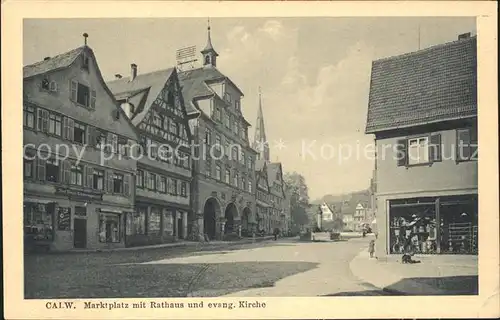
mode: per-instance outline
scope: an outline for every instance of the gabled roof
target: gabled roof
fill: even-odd
[[[108,86],[117,99],[121,99],[132,98],[140,94],[144,93],[145,96],[140,99],[141,100],[140,104],[135,106],[137,108],[135,113],[131,120],[134,125],[138,125],[148,113],[151,106],[160,93],[171,76],[176,73],[175,67],[144,74],[140,74],[135,77],[134,80],[130,81],[130,77],[114,80],[107,83]]]
[[[186,109],[188,114],[201,112],[191,103],[198,98],[205,97],[214,96],[215,94],[206,83],[215,80],[225,80],[232,84],[239,92],[243,97],[243,93],[239,89],[228,77],[223,74],[215,67],[202,67],[198,68],[179,72],[179,80],[181,84],[184,101],[186,101]]]
[[[269,184],[269,187],[273,185],[275,181],[279,180],[275,178],[279,172],[280,176],[279,182],[280,180],[283,184],[282,168],[282,164],[279,162],[275,162],[277,163],[267,163],[267,172]],[[284,188],[283,187],[283,197],[285,194]],[[271,190],[273,190],[272,187]]]
[[[89,46],[85,45],[61,54],[55,56],[47,60],[45,60],[29,65],[23,67],[23,80],[50,72],[54,72],[62,69],[71,67],[74,62],[78,58],[84,53],[88,55],[89,59],[91,59],[95,65],[97,77],[103,88],[113,103],[113,104],[121,115],[120,119],[125,119],[124,121],[129,124],[131,129],[130,134],[121,133],[124,135],[137,141],[138,138],[137,133],[133,124],[120,107],[116,99],[103,79],[96,57],[93,51]],[[89,118],[89,123],[98,127],[105,127],[105,123],[106,119],[98,118]],[[30,100],[26,97],[22,97],[25,99]]]
[[[33,64],[29,65],[23,67],[23,78],[27,78],[31,77],[51,71],[58,69],[69,67],[75,60],[84,50],[87,46],[81,46],[70,51],[57,55],[46,60],[40,61]]]
[[[374,61],[372,65],[370,93],[367,118],[366,133],[371,133],[426,124],[432,122],[438,122],[462,118],[477,116],[477,42],[475,36],[470,38],[435,46],[415,52]]]

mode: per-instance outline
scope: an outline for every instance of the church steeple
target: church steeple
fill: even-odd
[[[263,112],[262,107],[262,96],[260,86],[259,88],[259,106],[256,124],[254,142],[253,147],[258,153],[258,159],[264,160],[269,163],[270,158],[269,145],[266,136],[265,129]]]
[[[206,66],[211,66],[216,67],[216,59],[218,55],[218,54],[214,49],[211,41],[211,37],[210,30],[211,32],[210,21],[208,18],[207,37],[208,35],[207,42],[207,43],[205,47],[201,52],[203,56],[203,65]]]

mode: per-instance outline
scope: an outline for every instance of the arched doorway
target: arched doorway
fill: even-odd
[[[234,221],[235,219],[238,215],[237,209],[234,203],[229,203],[226,208],[225,213],[225,217],[226,221],[225,226],[225,233],[227,234],[235,232],[234,227]]]
[[[204,234],[208,235],[209,239],[215,239],[216,235],[216,217],[220,216],[220,206],[218,202],[215,198],[210,198],[205,202],[204,209]]]
[[[243,211],[241,224],[242,226],[242,231],[246,232],[244,233],[249,233],[251,232],[250,223],[249,224],[251,214],[251,210],[247,207],[245,207],[245,209]]]

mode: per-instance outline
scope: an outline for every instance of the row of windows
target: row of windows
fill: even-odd
[[[188,197],[189,193],[188,186],[188,182],[169,177],[149,172],[142,170],[138,170],[137,173],[136,185],[138,188],[142,188],[146,189],[176,196],[179,195],[182,197]]]
[[[178,122],[175,120],[165,115],[163,115],[154,110],[152,112],[152,117],[151,121],[158,130],[154,133],[163,137],[168,133],[170,133],[181,139],[184,143],[188,143],[188,138],[187,134],[186,127],[183,123]]]
[[[235,187],[251,193],[253,189],[253,183],[252,179],[248,178],[248,180],[245,176],[241,176],[235,169],[233,174],[231,174],[231,170],[227,168],[223,171],[221,164],[216,164],[215,169],[215,174],[214,178],[219,181],[223,181],[227,184],[231,185]],[[205,174],[210,177],[214,176],[213,175],[211,161],[206,160],[205,163]]]
[[[433,163],[431,162],[441,162],[443,153],[440,133],[409,138],[398,141],[398,151],[403,155],[398,157],[398,166],[408,166]],[[468,128],[464,128],[456,130],[456,134],[455,159],[457,162],[466,161],[472,161],[477,160],[477,127]]]
[[[143,136],[141,138],[141,146],[142,144],[144,154],[149,156],[150,158],[168,163],[172,163],[176,166],[186,169],[190,169],[190,159],[189,155],[185,152],[172,150],[166,145],[153,140],[147,137]]]
[[[238,121],[238,117],[233,115],[229,112],[225,111],[221,108],[217,106],[213,106],[213,102],[212,101],[211,114],[212,119],[219,123],[224,124],[225,127],[237,136],[244,140],[247,140],[247,127],[243,124]],[[237,106],[237,110],[239,110],[239,99],[236,104]]]
[[[24,178],[57,183],[61,183],[114,193],[130,195],[130,190],[129,185],[130,175],[126,175],[108,170],[107,171],[87,165],[79,164],[75,162],[68,160],[61,161],[54,158],[49,158],[46,160],[38,158],[36,159],[31,159],[32,157],[24,157]]]
[[[102,130],[54,112],[24,104],[23,107],[23,123],[24,127],[46,133],[72,142],[95,147],[103,150],[106,146],[106,151],[111,152],[119,153],[126,156],[129,155],[129,151],[128,146],[133,142],[122,136],[119,136],[113,133]]]
[[[173,234],[175,229],[174,224],[174,219],[175,215],[183,215],[184,211],[179,211],[175,212],[166,208],[152,207],[148,213],[148,207],[138,206],[135,213],[127,215],[127,229],[126,231],[127,235],[141,235],[145,234],[152,235],[156,235],[162,233],[169,235]]]
[[[218,147],[223,148],[219,151],[224,151],[224,157],[230,158],[239,162],[243,165],[247,166],[248,170],[253,170],[254,166],[254,159],[250,156],[245,156],[245,152],[241,146],[236,146],[235,144],[231,143],[229,139],[224,138],[224,143],[223,145],[221,135],[215,133],[215,140],[213,140],[212,132],[208,127],[205,131],[204,143],[208,152],[212,145]]]

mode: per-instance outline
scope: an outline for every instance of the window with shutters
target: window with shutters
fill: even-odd
[[[71,166],[70,175],[70,183],[73,185],[83,186],[83,166],[81,165],[72,164]]]
[[[228,113],[226,112],[224,115],[224,123],[226,127],[226,128],[230,128],[230,118]]]
[[[102,170],[93,169],[93,176],[92,180],[93,184],[93,189],[98,190],[104,190],[104,171]]]
[[[180,195],[183,197],[187,197],[187,183],[184,181],[182,181],[181,184]]]
[[[86,127],[88,127],[84,124],[79,122],[74,121],[73,134],[73,141],[74,141],[78,143],[85,144],[86,142]]]
[[[61,136],[62,134],[62,117],[53,113],[50,113],[49,116],[49,128],[48,133],[58,136]]]
[[[137,170],[136,183],[136,187],[141,188],[145,187],[144,186],[144,171],[142,170]]]
[[[478,157],[477,158],[478,145],[477,132],[477,128],[475,125],[474,127],[468,128],[459,129],[455,132],[457,132],[457,144],[456,151],[457,162],[468,161],[477,161]]]
[[[96,142],[96,148],[101,150],[105,150],[104,149],[106,145],[106,133],[100,130],[95,129]]]
[[[89,86],[83,84],[73,80],[71,82],[70,99],[80,105],[87,107],[95,108],[96,100],[96,91],[91,89]]]
[[[60,176],[61,175],[59,161],[55,159],[50,158],[52,159],[47,159],[45,163],[45,172],[46,174],[45,179],[46,181],[55,182],[59,182],[61,181]]]
[[[175,195],[175,197],[178,193],[178,189],[177,180],[172,178],[170,180],[170,192],[168,192],[172,195]]]
[[[35,129],[35,108],[31,106],[23,105],[23,123],[24,127]]]
[[[34,178],[34,160],[30,159],[23,158],[23,168],[24,178],[28,178],[29,179]]]
[[[429,163],[429,137],[424,137],[414,138],[408,139],[408,165],[412,165],[423,164]]]
[[[148,177],[147,180],[147,189],[151,190],[155,190],[156,188],[155,183],[156,185],[156,175],[152,173],[147,173],[146,176]]]
[[[231,160],[237,161],[238,157],[238,149],[235,145],[232,149],[231,158]]]
[[[215,110],[215,118],[217,121],[221,121],[222,117],[220,108],[216,107]]]
[[[231,173],[230,175],[230,171],[231,170],[227,169],[225,171],[225,183],[230,184],[230,177]]]
[[[128,156],[128,140],[124,137],[118,137],[118,152],[119,154],[124,156]]]
[[[162,176],[160,178],[159,184],[158,191],[162,193],[166,193],[166,177]]]
[[[124,176],[121,174],[113,174],[113,193],[123,193],[124,190],[123,185]]]

